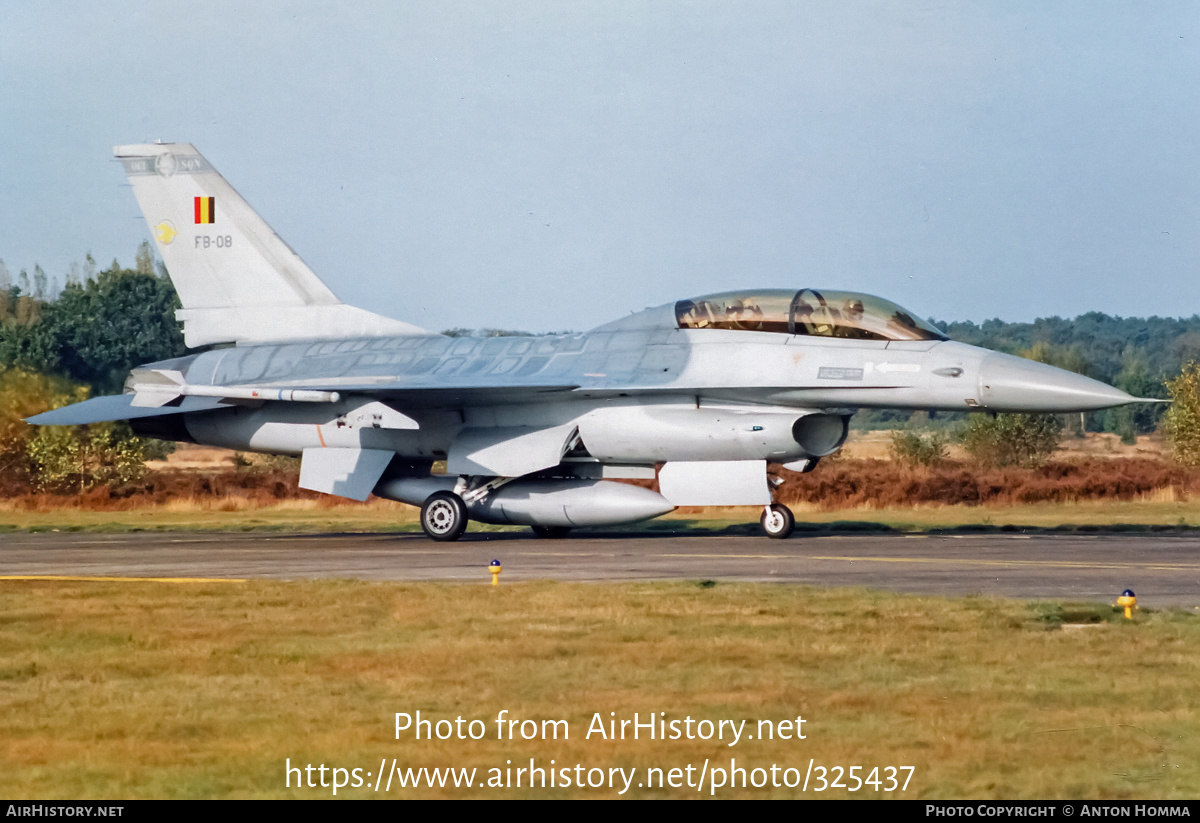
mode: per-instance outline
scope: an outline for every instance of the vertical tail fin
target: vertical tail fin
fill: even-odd
[[[284,241],[262,219],[190,144],[145,144],[114,147],[114,155],[120,159],[183,306],[176,316],[184,323],[185,340],[190,347],[222,342],[250,343],[332,337],[429,334],[418,327],[343,304]]]

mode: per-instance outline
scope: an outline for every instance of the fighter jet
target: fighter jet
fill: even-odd
[[[773,499],[772,465],[805,472],[843,446],[852,414],[865,408],[998,412],[1079,412],[1133,403],[1138,399],[1103,383],[1040,363],[955,342],[912,312],[877,296],[813,287],[722,292],[649,308],[583,333],[485,339],[448,337],[342,303],[191,145],[158,143],[115,147],[179,297],[186,345],[214,349],[133,369],[121,395],[100,397],[29,418],[36,425],[69,425],[126,419],[143,436],[301,458],[300,487],[362,501],[372,494],[420,507],[422,528],[432,540],[451,541],[461,537],[469,521],[528,525],[541,537],[562,537],[571,529],[639,522],[684,506],[762,506],[761,527],[772,539],[789,536],[794,515]]]

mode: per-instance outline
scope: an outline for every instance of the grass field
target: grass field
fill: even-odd
[[[380,766],[477,768],[476,783],[535,761],[543,768],[636,769],[627,797],[707,797],[718,774],[710,770],[702,793],[695,788],[703,763],[729,770],[731,757],[752,782],[773,764],[811,779],[806,797],[1009,798],[1193,798],[1200,794],[1199,617],[1183,612],[1141,613],[1129,624],[1109,607],[967,598],[958,600],[791,586],[694,583],[449,585],[336,582],[151,583],[5,582],[0,589],[0,795],[12,798],[327,797],[333,788],[286,788],[285,762],[378,772]],[[665,711],[664,719],[747,720],[746,733],[757,731],[757,721],[804,720],[804,740],[620,740],[584,739],[595,713],[606,719]],[[339,789],[338,797],[616,797],[619,788],[503,788]],[[907,792],[833,789],[818,793],[816,767],[880,767],[913,767]],[[480,740],[396,740],[394,715],[419,711],[426,718],[487,721]],[[503,709],[513,719],[567,720],[569,740],[496,740],[495,718]],[[683,770],[691,764],[693,787],[638,788],[650,769]],[[800,796],[800,788],[775,787],[717,788],[717,797]]]

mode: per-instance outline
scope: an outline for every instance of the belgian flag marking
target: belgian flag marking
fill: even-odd
[[[215,197],[194,197],[194,222],[197,224],[211,224],[215,223]]]

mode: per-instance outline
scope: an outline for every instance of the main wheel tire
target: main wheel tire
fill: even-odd
[[[761,526],[768,537],[775,539],[783,539],[789,537],[794,527],[794,516],[789,508],[781,504],[773,504],[763,511],[761,519]]]
[[[421,507],[421,527],[430,539],[443,542],[455,541],[465,532],[468,522],[467,509],[461,497],[449,491],[439,491],[429,496]]]
[[[536,525],[531,527],[533,532],[538,538],[547,539],[562,539],[567,537],[571,531],[571,527],[559,526],[544,526]]]

